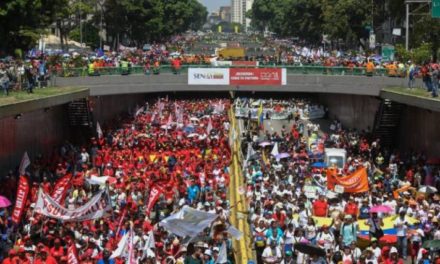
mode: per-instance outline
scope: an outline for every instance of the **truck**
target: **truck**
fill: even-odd
[[[325,148],[325,163],[330,167],[335,166],[339,169],[343,169],[345,165],[347,153],[345,149],[339,148]]]
[[[240,47],[229,47],[225,48],[221,48],[216,50],[216,56],[220,57],[224,59],[243,59],[245,56],[245,49]]]

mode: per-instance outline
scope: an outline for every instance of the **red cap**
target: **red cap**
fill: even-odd
[[[12,256],[16,255],[16,251],[14,249],[10,249],[8,253],[10,255],[8,256]]]

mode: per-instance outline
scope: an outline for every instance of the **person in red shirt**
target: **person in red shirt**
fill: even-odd
[[[20,248],[18,251],[17,257],[16,255],[12,260],[12,263],[17,264],[29,264],[31,263],[29,259],[26,256],[24,248]]]
[[[2,264],[10,264],[14,263],[12,262],[14,257],[16,253],[14,249],[10,249],[12,250],[9,250],[8,255],[8,257],[4,258],[2,262]]]
[[[344,209],[344,213],[350,215],[355,219],[357,219],[358,211],[358,206],[354,200],[353,196],[352,198],[351,196],[350,198]]]
[[[47,250],[48,249],[44,249],[40,251],[39,256],[35,261],[34,264],[57,264],[57,262],[55,258],[49,255],[49,254]]]
[[[319,199],[314,202],[313,205],[313,214],[314,216],[323,217],[327,217],[328,213],[328,209],[329,207],[327,202],[325,199],[324,195],[319,195]]]
[[[50,250],[50,255],[51,255],[56,258],[61,258],[64,254],[64,250],[62,246],[61,247],[61,242],[58,238],[54,240],[54,245]]]

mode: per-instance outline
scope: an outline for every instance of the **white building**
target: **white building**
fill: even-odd
[[[250,25],[250,19],[246,19],[246,14],[252,7],[254,0],[231,0],[231,21],[235,23],[238,23],[246,27],[247,29]]]

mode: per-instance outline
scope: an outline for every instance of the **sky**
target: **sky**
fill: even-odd
[[[231,2],[231,0],[200,0],[200,2],[206,6],[207,6],[209,13],[213,12],[214,11],[218,11],[219,7],[222,6],[229,6]]]

